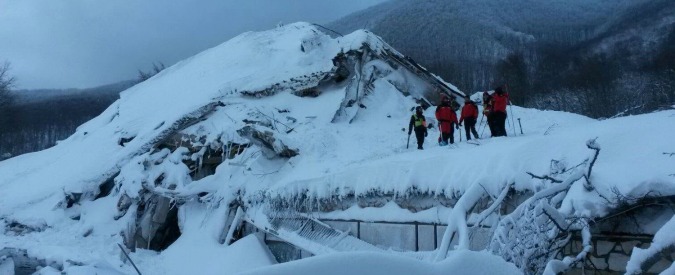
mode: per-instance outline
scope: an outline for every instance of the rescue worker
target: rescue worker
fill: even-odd
[[[459,129],[457,117],[450,104],[450,101],[447,97],[443,96],[441,100],[441,104],[437,108],[435,114],[436,117],[439,122],[439,127],[441,132],[441,136],[439,138],[439,145],[442,146],[448,145],[448,139],[450,144],[454,144],[454,131],[453,126],[457,129]]]
[[[494,125],[495,133],[493,133],[493,136],[507,136],[505,126],[507,115],[506,108],[509,101],[509,96],[502,86],[495,89],[495,93],[493,97],[493,107],[492,105],[494,116]]]
[[[466,134],[467,141],[471,140],[471,133],[476,139],[480,139],[478,133],[475,127],[477,121],[478,115],[478,108],[475,103],[471,100],[469,96],[464,96],[465,103],[461,112],[461,116],[459,122],[459,126],[462,126],[462,123],[465,122],[464,126]]]
[[[409,127],[408,135],[411,135],[413,128],[416,136],[418,146],[417,149],[419,150],[423,150],[423,146],[425,137],[428,136],[427,128],[427,124],[425,118],[423,114],[423,110],[422,106],[417,106],[415,109],[415,114],[412,115],[410,120]]]
[[[483,114],[486,118],[487,124],[491,134],[491,136],[495,136],[494,120],[493,103],[493,97],[490,93],[490,91],[487,91],[483,93]]]

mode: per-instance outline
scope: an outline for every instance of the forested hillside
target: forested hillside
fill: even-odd
[[[481,0],[476,1],[460,0],[443,1],[437,0],[408,1],[394,0],[354,14],[332,23],[330,27],[342,32],[365,27],[382,36],[394,46],[441,76],[458,84],[461,89],[472,91],[488,90],[499,84],[508,83],[511,88],[513,102],[519,105],[576,112],[596,117],[609,117],[617,114],[647,112],[673,103],[672,87],[675,78],[672,60],[675,13],[675,2],[666,0],[646,1],[602,1],[545,1],[513,0],[503,1]]]
[[[64,139],[72,134],[78,126],[99,114],[119,97],[119,93],[133,85],[135,81],[126,81],[88,89],[50,90],[24,90],[14,91],[14,103],[3,113],[4,119],[0,120],[0,159],[25,153],[41,150],[55,145],[56,141]]]

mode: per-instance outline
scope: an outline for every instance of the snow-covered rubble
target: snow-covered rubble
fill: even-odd
[[[589,155],[586,140],[595,139],[602,147],[602,153],[594,164],[591,179],[595,192],[587,192],[582,181],[573,181],[557,205],[548,205],[569,216],[579,214],[590,219],[604,217],[615,208],[604,199],[618,193],[635,198],[658,192],[658,196],[675,196],[675,158],[662,153],[674,151],[671,140],[675,130],[675,111],[598,121],[573,114],[513,107],[507,129],[510,137],[481,140],[479,146],[462,142],[449,148],[436,146],[437,129],[431,128],[425,151],[406,150],[406,129],[413,106],[433,104],[441,93],[460,96],[462,92],[427,71],[366,30],[333,39],[310,24],[295,23],[267,31],[247,33],[179,63],[128,90],[100,116],[79,127],[76,133],[53,148],[0,162],[0,235],[0,247],[24,248],[32,258],[57,263],[59,268],[113,269],[126,274],[134,270],[123,263],[116,243],[124,243],[144,274],[233,273],[275,263],[253,235],[230,244],[240,219],[264,223],[265,211],[287,210],[319,217],[339,217],[364,220],[387,219],[398,221],[452,222],[450,228],[465,236],[466,219],[485,220],[498,208],[489,202],[502,200],[512,186],[517,191],[537,192],[553,186],[550,182],[531,177],[527,172],[561,178],[578,171]],[[479,216],[468,213],[478,201],[489,211]],[[427,108],[425,115],[435,125],[433,108]],[[439,259],[458,255],[444,250]],[[444,240],[443,249],[451,249],[449,240]],[[482,254],[463,255],[475,260]],[[515,126],[522,123],[523,136]],[[453,265],[442,262],[436,268]],[[464,239],[458,248],[466,248]]]

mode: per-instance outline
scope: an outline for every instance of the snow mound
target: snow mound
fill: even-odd
[[[345,87],[337,87],[333,94],[327,87],[324,95],[311,104],[295,95],[315,86],[328,75],[335,72],[338,55],[361,49],[366,45],[376,54],[386,50],[388,55],[400,55],[377,37],[364,30],[334,40],[307,23],[296,23],[268,31],[246,33],[166,69],[158,75],[123,92],[120,98],[99,116],[79,127],[76,133],[56,146],[45,151],[19,156],[0,163],[0,186],[5,194],[15,194],[0,201],[0,216],[20,216],[20,211],[28,205],[44,204],[38,212],[45,213],[63,197],[63,193],[81,193],[98,188],[101,183],[112,178],[134,157],[151,151],[154,146],[177,132],[209,116],[211,120],[195,128],[195,131],[210,131],[209,137],[216,138],[228,133],[234,139],[239,136],[229,127],[245,125],[239,121],[233,124],[228,122],[234,115],[236,119],[247,118],[257,109],[272,116],[276,108],[283,109],[294,105],[299,113],[292,115],[305,125],[315,118],[322,123],[342,119],[353,120],[359,108],[351,108],[349,95],[344,94]],[[418,95],[431,88],[407,72],[396,79],[385,79],[379,84],[396,91],[395,85],[412,95]],[[356,73],[359,79],[389,73],[395,69],[380,60],[375,60]],[[396,114],[414,105],[413,101],[391,98],[389,112]],[[262,100],[249,108],[241,108],[242,104],[257,102],[256,98],[277,95],[273,100]],[[224,102],[233,109],[212,113]],[[364,93],[363,83],[358,83],[360,90]],[[360,101],[357,87],[355,101]],[[44,219],[51,221],[50,215],[45,215]],[[333,108],[332,112],[326,112],[326,108]],[[364,102],[365,106],[377,107]],[[23,218],[33,215],[28,212]],[[285,122],[285,117],[278,115]]]
[[[275,274],[362,274],[383,275],[406,274],[418,274],[423,275],[447,274],[451,272],[455,274],[469,274],[474,275],[487,274],[522,274],[514,265],[506,262],[500,258],[485,252],[458,251],[451,253],[449,259],[436,263],[430,263],[399,256],[368,252],[339,253],[323,256],[319,256],[265,268],[257,269],[243,274],[252,275]]]

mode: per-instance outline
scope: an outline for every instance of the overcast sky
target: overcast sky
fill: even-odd
[[[138,68],[148,70],[153,62],[162,62],[168,66],[178,61],[221,43],[244,31],[270,29],[280,22],[289,23],[299,21],[326,23],[353,12],[384,1],[380,0],[208,0],[191,1],[179,0],[0,0],[0,63],[4,60],[11,62],[12,68],[10,73],[18,79],[17,88],[25,89],[46,88],[82,88],[111,83],[136,77]]]

